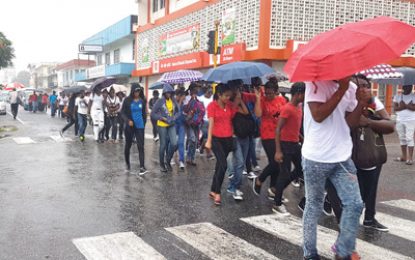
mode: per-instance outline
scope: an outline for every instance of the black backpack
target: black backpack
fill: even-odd
[[[254,135],[255,131],[255,122],[251,115],[250,114],[246,115],[244,115],[240,113],[236,113],[235,117],[233,119],[233,123],[234,133],[237,137],[241,138],[245,138]]]

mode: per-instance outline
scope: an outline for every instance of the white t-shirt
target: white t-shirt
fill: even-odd
[[[415,111],[410,111],[412,110],[404,109],[406,110],[398,111],[396,112],[397,116],[397,121],[405,122],[406,121],[415,121]],[[394,97],[393,102],[398,104],[402,101],[406,104],[412,103],[415,104],[415,94],[411,93],[412,94],[406,95],[401,94]]]
[[[59,106],[64,106],[68,103],[68,99],[69,100],[67,96],[63,97],[59,96],[58,98]]]
[[[94,96],[93,94],[91,98],[92,102],[92,105],[91,110],[103,110],[103,100],[104,100],[102,95],[99,96],[94,94]]]
[[[384,104],[380,101],[378,97],[375,96],[374,99],[375,107],[376,107],[375,111],[377,112],[382,110],[386,108],[385,107]]]
[[[202,102],[204,106],[206,111],[204,116],[204,120],[207,121],[208,121],[207,112],[207,108],[209,104],[213,101],[213,94],[210,98],[206,98],[203,94],[202,96],[198,97],[198,100]]]
[[[357,105],[356,92],[357,86],[351,82],[348,90],[344,95],[341,101],[331,115],[326,118],[323,122],[319,123],[313,119],[308,103],[313,102],[326,103],[337,90],[339,85],[333,81],[320,81],[315,83],[318,87],[316,88],[314,84],[310,82],[306,83],[304,114],[304,143],[302,149],[302,154],[306,159],[322,163],[334,163],[343,162],[347,160],[351,157],[353,145],[350,133],[350,129],[346,121],[346,112],[352,112]]]
[[[89,100],[88,97],[80,98],[82,97],[77,97],[75,101],[75,106],[79,107],[78,108],[77,112],[80,114],[86,115],[88,112],[88,104]]]

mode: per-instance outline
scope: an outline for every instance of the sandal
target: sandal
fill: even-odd
[[[216,206],[220,206],[221,204],[221,199],[220,194],[216,194],[214,201],[214,203]]]
[[[407,160],[406,163],[406,165],[413,165],[413,161],[411,160]]]
[[[400,157],[398,157],[393,160],[396,162],[408,162],[406,160]]]
[[[214,200],[216,196],[216,193],[212,192],[209,193],[209,198]]]

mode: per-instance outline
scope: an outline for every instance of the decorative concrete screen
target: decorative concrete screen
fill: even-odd
[[[216,4],[210,5],[203,9],[192,13],[168,23],[154,28],[139,34],[137,39],[138,45],[138,62],[139,68],[147,68],[151,66],[151,62],[158,60],[191,53],[197,51],[202,51],[207,49],[207,37],[208,31],[214,29],[214,20],[222,20],[222,15],[225,10],[235,8],[235,33],[237,42],[245,42],[248,49],[256,49],[258,46],[260,10],[260,0],[239,1],[231,0],[223,0]],[[200,46],[199,50],[194,50],[186,51],[169,55],[160,55],[160,39],[162,35],[168,32],[172,32],[183,29],[194,24],[200,24]]]
[[[290,0],[272,0],[270,43],[271,48],[285,48],[286,40],[291,39],[302,41],[307,41],[315,35],[345,23],[356,21],[383,15],[393,17],[409,23],[415,26],[415,3],[409,3],[396,0],[298,0],[294,1]],[[408,50],[406,54],[415,55],[415,45]]]

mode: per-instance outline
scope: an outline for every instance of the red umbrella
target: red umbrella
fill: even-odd
[[[19,89],[23,89],[24,87],[24,85],[20,83],[16,82],[10,84],[6,84],[8,85],[3,89],[7,91],[12,91],[14,89],[18,90]]]
[[[397,58],[415,42],[415,27],[395,19],[388,17],[379,17],[372,19],[343,25],[334,29],[320,34],[316,36],[306,45],[300,47],[292,56],[288,61],[284,69],[289,77],[291,82],[304,81],[311,81],[340,79],[351,75],[359,71],[370,68],[378,64],[387,62]]]

